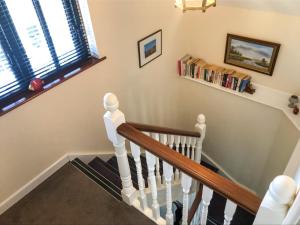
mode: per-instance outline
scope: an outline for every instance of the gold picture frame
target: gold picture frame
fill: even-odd
[[[276,62],[279,51],[281,44],[271,42],[250,38],[232,34],[227,34],[226,48],[224,60],[224,63],[232,65],[272,76]]]

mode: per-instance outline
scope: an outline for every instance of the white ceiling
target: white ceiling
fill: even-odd
[[[270,11],[282,13],[291,15],[295,15],[300,16],[300,0],[217,0],[217,5],[231,6],[245,8],[259,10]]]

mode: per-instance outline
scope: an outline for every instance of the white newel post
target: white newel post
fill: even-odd
[[[182,219],[182,225],[188,225],[188,219],[189,201],[189,194],[192,182],[192,178],[184,173],[182,173],[181,182],[181,184],[183,192],[183,202]]]
[[[201,162],[202,147],[203,141],[205,137],[206,133],[206,125],[205,120],[206,122],[205,116],[203,114],[199,114],[197,118],[197,122],[195,126],[195,129],[200,133],[201,137],[197,139],[196,148],[195,157],[195,161],[199,163]]]
[[[117,128],[123,123],[125,123],[125,117],[123,113],[119,109],[118,111],[119,103],[117,97],[111,93],[106,93],[103,100],[106,112],[103,117],[107,133],[108,139],[112,142],[115,149],[115,156],[116,154],[122,185],[122,192],[121,190],[123,200],[131,206],[136,197],[136,189],[133,187],[128,160],[127,153],[125,146],[125,139],[117,133]]]
[[[287,176],[282,175],[275,178],[270,185],[268,191],[264,197],[257,214],[253,224],[255,225],[270,224],[282,224],[288,212],[290,203],[294,200],[297,189],[297,185],[293,179]]]
[[[296,183],[298,187],[297,194],[295,199],[289,210],[287,215],[283,222],[283,224],[289,225],[290,224],[299,224],[300,220],[300,167],[299,167],[296,173],[295,178]]]

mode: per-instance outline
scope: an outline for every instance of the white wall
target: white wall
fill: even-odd
[[[185,23],[190,26],[189,35],[189,52],[208,61],[209,63],[236,69],[250,74],[255,82],[271,87],[300,95],[300,87],[299,76],[300,70],[298,60],[300,57],[300,44],[299,40],[300,30],[300,16],[292,16],[264,11],[259,11],[239,8],[220,6],[209,10],[205,13],[193,12],[189,12],[185,14]],[[224,57],[227,33],[231,33],[243,36],[274,42],[281,43],[281,48],[278,57],[273,76],[269,76],[224,64]]]
[[[180,95],[182,104],[182,119],[194,117],[199,111],[204,111],[208,119],[208,132],[204,150],[209,155],[222,166],[234,177],[239,181],[262,195],[273,178],[283,172],[285,168],[299,137],[299,132],[282,113],[276,110],[217,90],[192,82],[184,80],[181,85],[182,94]],[[300,56],[300,52],[295,49],[300,49],[300,43],[297,38],[300,32],[300,17],[292,16],[264,11],[258,11],[232,7],[218,6],[203,13],[196,11],[191,11],[184,14],[183,19],[189,30],[188,52],[195,56],[202,58],[209,63],[235,69],[249,74],[253,77],[253,81],[270,87],[293,93],[300,94],[299,69],[297,60]],[[231,33],[279,43],[282,45],[274,72],[272,77],[228,65],[223,63],[227,33]]]
[[[259,183],[260,185],[258,190],[261,195],[265,193],[265,191],[269,186],[272,180],[277,176],[283,174],[284,171],[295,148],[299,138],[299,132],[292,123],[286,116],[283,116],[281,121],[277,132],[275,135],[268,159],[264,167],[264,171],[260,175],[261,179]],[[290,176],[294,178],[294,174],[290,173],[285,173]]]
[[[181,116],[186,119],[186,123],[181,125],[186,128],[191,127],[193,122],[190,118],[194,118],[200,112],[205,113],[207,120],[207,132],[206,139],[204,143],[204,151],[227,171],[232,176],[241,183],[258,192],[260,184],[260,174],[262,174],[270,153],[274,138],[279,128],[280,122],[283,116],[281,112],[266,106],[217,90],[186,80],[182,80],[183,85],[182,102]],[[185,102],[184,99],[190,99]]]
[[[105,61],[7,114],[0,118],[0,156],[0,203],[66,152],[97,152],[111,150],[111,145],[106,139],[102,117],[103,113],[102,96],[109,91],[115,92],[120,100],[120,107],[125,113],[128,120],[180,128],[193,129],[197,113],[203,112],[207,115],[208,129],[205,151],[213,157],[240,181],[255,190],[258,186],[258,173],[262,172],[271,150],[282,119],[282,113],[265,106],[180,79],[176,75],[176,60],[187,52],[194,53],[216,64],[221,64],[224,51],[226,33],[230,32],[260,37],[279,42],[288,47],[282,49],[273,78],[254,73],[256,81],[276,87],[296,91],[299,84],[296,73],[283,73],[284,69],[296,70],[296,66],[290,63],[297,58],[298,51],[290,51],[297,46],[298,20],[289,20],[282,16],[267,16],[266,23],[271,24],[275,20],[278,26],[266,29],[258,26],[260,20],[248,21],[244,14],[248,13],[254,17],[260,18],[260,13],[222,7],[218,7],[203,14],[199,12],[183,14],[173,6],[173,0],[89,0],[94,29],[100,52],[108,57]],[[137,44],[138,40],[160,28],[163,30],[163,55],[142,69],[138,68]],[[283,31],[278,29],[279,24]]]
[[[107,60],[91,68],[78,76],[73,78],[33,100],[1,117],[0,118],[0,156],[0,203],[35,176],[50,165],[66,152],[93,152],[111,150],[111,144],[107,141],[102,118],[103,113],[102,98],[107,91],[114,91],[120,99],[120,106],[130,120],[135,120],[177,127],[176,123],[179,119],[176,113],[179,81],[177,81],[175,75],[176,67],[170,66],[176,61],[176,56],[184,54],[184,41],[182,36],[185,32],[181,19],[181,12],[174,10],[173,1],[158,1],[154,5],[151,1],[141,0],[131,1],[95,0],[89,0],[96,37],[101,54],[108,56]],[[137,41],[158,29],[163,29],[163,55],[142,69],[138,67]]]

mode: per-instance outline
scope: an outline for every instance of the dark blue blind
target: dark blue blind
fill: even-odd
[[[33,78],[39,78],[46,79],[52,76],[54,77],[59,73],[74,65],[91,57],[88,43],[81,14],[77,0],[0,0],[0,101],[3,102],[20,95],[21,91],[26,91],[30,82]]]

